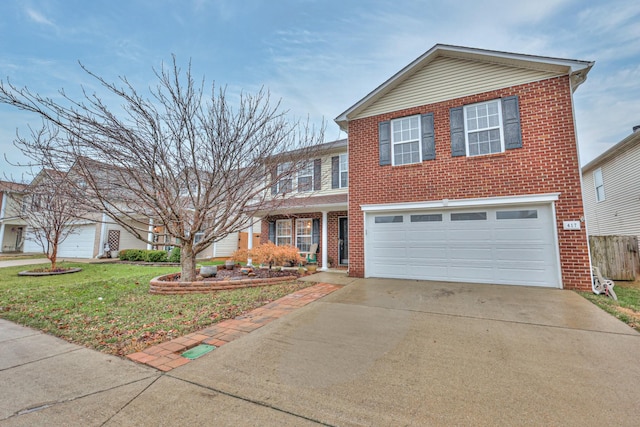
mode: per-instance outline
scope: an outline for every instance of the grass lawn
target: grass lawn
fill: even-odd
[[[640,287],[638,283],[627,283],[617,281],[614,290],[618,298],[618,302],[604,295],[596,295],[592,293],[580,292],[581,295],[601,308],[629,325],[640,332]]]
[[[294,282],[264,287],[240,289],[209,294],[174,295],[149,295],[149,280],[155,276],[180,271],[177,267],[155,267],[121,264],[88,264],[62,263],[61,266],[83,268],[82,272],[58,276],[28,277],[17,276],[17,272],[36,267],[13,267],[0,269],[0,317],[27,326],[55,335],[69,341],[115,355],[126,355],[156,344],[196,331],[216,322],[237,316],[307,286],[307,282]]]

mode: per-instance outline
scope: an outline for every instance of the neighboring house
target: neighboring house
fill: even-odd
[[[0,181],[0,253],[18,253],[23,251],[25,232],[25,223],[20,217],[22,195],[27,185],[8,181]]]
[[[293,178],[276,181],[271,190],[271,196],[274,201],[272,207],[268,204],[264,205],[261,233],[261,242],[271,241],[278,245],[294,245],[302,252],[308,252],[314,243],[318,245],[317,256],[318,265],[324,270],[330,267],[348,267],[349,257],[347,207],[349,179],[349,161],[347,153],[347,140],[339,140],[316,146],[313,151],[318,154],[315,159],[309,159],[308,163],[298,170]],[[280,175],[284,168],[289,167],[287,163],[281,163],[276,166],[276,175]]]
[[[584,216],[572,99],[573,92],[585,79],[594,62],[535,56],[445,45],[436,45],[337,117],[335,122],[348,133],[349,189],[348,205],[349,275],[357,277],[377,277],[524,285],[591,290],[590,265],[586,231],[580,219]]]
[[[640,126],[635,126],[631,134],[590,162],[582,168],[583,182],[583,193],[587,226],[589,235],[631,235],[640,236],[640,179]]]

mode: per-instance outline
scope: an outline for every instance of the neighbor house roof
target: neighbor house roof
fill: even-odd
[[[18,183],[9,181],[6,181],[0,180],[0,191],[5,192],[21,192],[25,190],[27,186],[27,184]]]
[[[431,62],[440,57],[446,57],[486,62],[501,65],[539,70],[570,75],[573,90],[586,80],[586,76],[595,62],[513,53],[441,44],[437,44],[379,86],[355,104],[339,115],[335,120],[342,130],[348,130],[347,124],[349,120],[395,88]]]
[[[640,129],[634,131],[634,132],[607,150],[591,161],[582,168],[583,173],[587,171],[595,168],[610,159],[640,143]]]

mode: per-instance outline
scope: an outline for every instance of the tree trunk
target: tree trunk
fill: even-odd
[[[50,268],[52,271],[56,269],[57,257],[57,252],[58,248],[57,245],[52,245],[52,250],[48,257],[51,263],[51,267]]]
[[[190,282],[195,280],[196,276],[196,260],[195,255],[192,244],[185,242],[181,249],[181,282]]]

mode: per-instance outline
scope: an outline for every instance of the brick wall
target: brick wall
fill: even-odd
[[[360,206],[364,204],[387,203],[522,195],[527,194],[560,193],[556,206],[556,213],[563,285],[568,289],[590,289],[589,257],[584,225],[580,231],[562,230],[564,220],[577,220],[584,215],[580,185],[579,164],[574,127],[570,84],[568,77],[564,76],[380,115],[354,120],[349,123],[349,154],[350,188],[349,205],[350,275],[360,277],[364,275],[364,219]],[[450,108],[512,95],[519,95],[523,147],[492,155],[473,157],[451,157],[449,118]],[[434,112],[436,151],[436,159],[417,164],[401,166],[379,166],[378,122],[406,116]]]
[[[281,219],[291,219],[293,230],[293,244],[295,247],[295,219],[299,218],[306,219],[320,219],[320,238],[317,257],[319,267],[322,267],[322,231],[323,227],[322,222],[322,212],[314,212],[308,213],[285,215],[276,215],[267,217],[262,220],[260,243],[266,243],[269,239],[269,223]],[[328,258],[333,260],[337,265],[338,259],[338,217],[347,216],[347,211],[329,212],[327,216],[327,230],[328,234],[327,239],[327,247]]]

